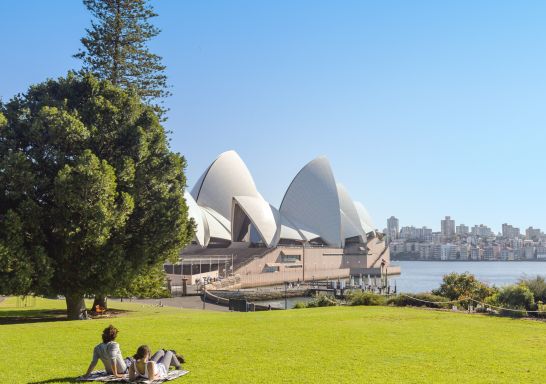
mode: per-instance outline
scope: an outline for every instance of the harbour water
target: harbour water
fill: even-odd
[[[402,273],[398,276],[391,276],[389,280],[391,287],[396,286],[398,292],[413,293],[430,291],[439,287],[445,274],[453,272],[462,273],[467,271],[475,275],[479,280],[498,287],[509,284],[515,283],[522,277],[533,277],[537,275],[546,276],[546,262],[504,262],[500,261],[490,262],[465,262],[433,261],[393,261],[393,265],[400,265]],[[284,298],[274,300],[262,301],[258,303],[284,309],[285,303]],[[311,299],[306,297],[287,298],[288,308],[292,308],[298,301],[307,301]]]
[[[467,271],[475,275],[478,279],[491,285],[500,286],[517,282],[518,279],[525,276],[532,277],[538,275],[546,275],[546,262],[531,262],[519,261],[515,262],[505,261],[478,262],[420,261],[393,261],[393,264],[401,266],[401,275],[390,278],[391,286],[396,281],[397,291],[411,293],[423,292],[438,288],[442,281],[443,275],[453,272],[462,273]]]

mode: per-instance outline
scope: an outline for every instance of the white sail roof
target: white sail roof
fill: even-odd
[[[197,204],[191,195],[186,190],[184,194],[188,208],[188,213],[189,217],[193,218],[196,224],[195,238],[198,244],[202,246],[207,246],[209,238],[208,224],[201,209]]]
[[[278,241],[278,232],[280,225],[280,216],[278,210],[265,201],[263,198],[250,196],[233,196],[232,215],[232,225],[231,230],[233,235],[240,223],[237,222],[235,211],[239,206],[254,225],[266,246],[270,247],[275,245]]]
[[[354,224],[350,218],[341,210],[341,218],[342,238],[344,242],[348,238],[359,236],[363,239],[365,239],[364,233],[362,227],[361,229],[360,223]]]
[[[324,157],[319,157],[306,164],[293,179],[284,196],[279,210],[267,203],[257,190],[253,179],[248,169],[237,153],[233,151],[228,151],[221,154],[207,169],[200,178],[190,194],[185,192],[190,217],[194,219],[197,225],[195,237],[200,246],[207,246],[212,238],[229,241],[260,241],[268,247],[275,247],[281,239],[300,241],[322,241],[331,247],[343,247],[346,239],[359,236],[365,241],[367,233],[373,231],[373,223],[365,207],[360,203],[354,202],[343,185],[336,183],[329,161]]]
[[[344,239],[351,237],[362,235],[364,240],[365,231],[361,224],[360,218],[358,214],[356,206],[345,187],[339,183],[337,185],[338,194],[340,203],[340,207],[342,212],[342,220],[344,215],[346,220],[342,221],[343,235]]]
[[[301,234],[296,225],[291,222],[284,216],[280,215],[281,227],[279,237],[281,239],[287,239],[292,240],[301,241],[305,240],[304,236]],[[313,237],[317,237],[316,235]]]
[[[343,247],[343,241],[341,231],[341,215],[336,183],[328,160],[324,157],[318,157],[303,167],[293,180],[285,194],[279,212],[303,230],[316,234],[330,246]]]
[[[374,226],[370,216],[367,210],[362,203],[361,203],[357,201],[354,203],[358,213],[361,224],[366,233],[368,233],[374,231]]]
[[[205,207],[201,207],[202,211],[207,223],[209,232],[208,234],[207,245],[211,237],[212,238],[222,239],[224,240],[231,241],[230,225],[230,221],[212,209]]]
[[[228,220],[231,220],[231,212],[232,198],[235,196],[246,196],[261,197],[257,190],[253,179],[246,165],[235,151],[231,150],[219,155],[217,159],[211,164],[199,179],[197,183],[192,190],[191,194],[199,206],[210,208]]]

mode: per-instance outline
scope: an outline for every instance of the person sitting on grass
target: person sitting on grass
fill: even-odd
[[[133,381],[140,377],[143,377],[150,380],[166,379],[170,365],[180,370],[180,364],[184,361],[183,357],[172,350],[160,350],[150,357],[151,353],[150,349],[147,345],[143,345],[138,348],[136,353],[134,356],[135,361],[129,368],[129,379]]]
[[[119,345],[115,340],[119,330],[112,325],[110,325],[102,331],[102,342],[95,347],[93,351],[93,357],[91,362],[85,375],[85,377],[89,376],[94,369],[100,359],[104,365],[106,372],[118,378],[122,378],[128,369],[127,366],[131,364],[132,360],[131,358],[123,359]]]

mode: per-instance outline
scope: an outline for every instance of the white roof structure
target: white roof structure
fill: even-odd
[[[206,240],[207,245],[211,238],[221,239],[227,241],[231,241],[230,225],[230,221],[215,211],[207,207],[201,207],[203,215],[206,221],[208,230],[208,234]]]
[[[268,203],[257,190],[253,179],[247,167],[235,151],[228,151],[219,155],[198,180],[191,193],[185,193],[190,215],[195,221],[197,225],[195,240],[201,247],[207,247],[211,241],[260,243],[267,247],[274,247],[280,242],[316,242],[335,247],[344,247],[347,238],[356,238],[365,243],[367,233],[373,231],[373,224],[367,211],[362,204],[353,201],[345,188],[336,182],[329,162],[326,157],[319,157],[306,164],[295,177],[286,191],[279,210]]]
[[[340,203],[340,208],[342,212],[342,231],[344,239],[357,236],[361,236],[362,239],[366,239],[366,230],[362,227],[360,218],[356,207],[348,192],[342,184],[338,183],[337,186],[338,195]]]
[[[336,184],[329,162],[325,157],[318,157],[303,167],[293,180],[287,190],[280,206],[280,213],[299,227],[303,231],[318,235],[327,245],[342,247],[341,228],[341,216]],[[307,235],[306,240],[314,240]]]
[[[189,217],[193,218],[196,224],[196,228],[195,237],[198,244],[204,247],[208,245],[209,235],[208,223],[204,216],[204,214],[191,195],[191,194],[185,191],[184,195],[188,207],[188,211]]]
[[[198,205],[210,208],[218,213],[228,220],[231,219],[232,196],[252,196],[262,198],[257,190],[253,179],[246,165],[235,151],[231,150],[220,154],[217,158],[207,169],[200,178],[192,190],[191,194]]]
[[[231,231],[234,239],[240,240],[242,235],[246,234],[247,230],[244,226],[246,219],[250,220],[252,224],[259,234],[261,238],[267,247],[275,246],[278,241],[280,222],[280,216],[279,212],[262,198],[247,196],[233,196]]]
[[[367,210],[362,203],[356,201],[355,204],[361,224],[367,234],[368,233],[374,231],[374,225],[370,215],[369,214]]]

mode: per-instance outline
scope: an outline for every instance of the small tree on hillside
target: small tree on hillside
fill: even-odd
[[[152,108],[143,104],[135,92],[123,90],[107,81],[100,81],[91,75],[70,75],[65,78],[48,81],[30,88],[27,94],[18,96],[0,108],[0,294],[60,294],[66,297],[69,318],[75,319],[84,308],[83,296],[94,294],[107,294],[129,286],[136,276],[169,260],[175,261],[179,251],[193,235],[193,226],[187,218],[187,209],[183,196],[186,181],[184,175],[185,159],[169,150],[165,132]]]
[[[495,288],[490,287],[476,279],[475,276],[467,272],[460,274],[454,272],[443,276],[443,281],[441,285],[438,289],[432,291],[433,294],[445,297],[451,300],[467,299],[471,298],[475,300],[483,301],[487,297],[495,292]]]
[[[166,82],[165,67],[161,62],[161,57],[150,52],[146,45],[149,40],[159,34],[160,30],[148,21],[157,15],[151,6],[147,5],[147,0],[83,0],[84,4],[94,17],[90,28],[86,30],[86,36],[81,39],[84,48],[73,56],[82,60],[84,69],[93,72],[99,79],[106,79],[123,88],[134,87],[141,98],[149,104],[170,95]],[[164,109],[157,105],[156,110],[163,114]]]

